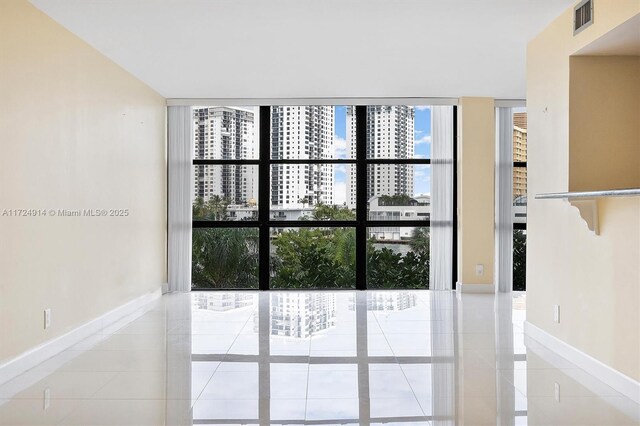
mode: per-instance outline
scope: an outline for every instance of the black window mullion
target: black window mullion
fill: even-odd
[[[367,214],[367,174],[366,151],[367,119],[367,106],[356,106],[356,195],[356,289],[361,290],[367,289],[367,255],[366,250],[367,234],[366,230]]]
[[[258,159],[193,159],[193,165],[260,165],[260,160]]]
[[[437,226],[442,225],[451,226],[451,222],[446,221],[438,223],[430,220],[367,220],[363,223],[365,228],[372,227],[424,227]]]
[[[270,186],[270,166],[271,114],[271,108],[268,106],[260,106],[259,129],[260,144],[259,181],[259,196],[258,211],[259,233],[259,290],[268,290],[270,281],[270,239],[269,217],[270,211],[270,197],[271,193]]]
[[[457,259],[458,250],[457,241],[457,222],[458,218],[457,209],[457,198],[458,194],[457,181],[457,151],[458,137],[457,106],[453,106],[453,142],[452,140],[453,167],[452,171],[453,175],[453,181],[452,202],[453,206],[452,211],[453,215],[452,240],[452,289],[456,290],[457,280],[457,268],[458,270]]]
[[[323,228],[356,227],[358,222],[351,220],[330,220],[325,221],[319,220],[269,220],[267,223],[269,227],[286,228]]]
[[[271,164],[301,164],[305,165],[310,164],[355,164],[357,160],[353,159],[270,159],[269,162]]]
[[[365,158],[365,162],[368,164],[391,165],[398,164],[431,165],[431,159],[409,158],[402,159],[394,158]]]
[[[254,220],[249,221],[239,220],[225,220],[227,221],[219,220],[192,220],[192,228],[245,228],[258,227],[260,223]]]

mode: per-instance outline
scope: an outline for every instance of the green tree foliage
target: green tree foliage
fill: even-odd
[[[413,251],[429,256],[430,252],[430,230],[427,226],[413,229],[412,237],[409,244]]]
[[[259,234],[256,228],[200,228],[193,230],[192,259],[192,282],[194,287],[203,288],[258,288],[258,276],[259,258],[258,253],[259,241]]]
[[[371,239],[368,243],[368,259],[367,270],[368,284],[370,288],[429,288],[430,247],[429,228],[423,227],[414,229],[409,245],[412,249],[404,255],[397,253],[388,248],[375,248],[375,240]]]
[[[275,259],[272,263],[272,272],[273,276],[271,284],[273,288],[355,288],[355,230],[339,228],[333,229],[302,229],[283,232],[275,237],[272,242],[275,248]]]
[[[197,197],[194,201],[192,209],[194,219],[205,220],[228,220],[228,206],[230,203],[228,199],[214,194],[206,203],[202,197]]]
[[[303,204],[303,208],[304,207],[311,202],[310,201],[309,197],[305,196],[305,197],[299,199],[298,202]]]
[[[520,291],[526,290],[526,232],[522,230],[514,230],[513,245],[513,290]]]
[[[356,281],[356,249],[355,230],[351,228],[324,228],[312,229],[303,228],[296,230],[291,230],[272,237],[271,272],[273,288],[354,288]],[[200,228],[193,231],[192,275],[194,288],[258,288],[259,249],[259,231],[254,228]],[[375,239],[367,242],[367,274],[370,288],[428,288],[430,244],[428,228],[416,228],[411,239],[407,241],[411,250],[404,255],[387,248],[379,248]],[[194,217],[220,220],[227,217],[227,202],[219,197],[213,197],[211,201],[206,203],[200,198],[194,202]],[[316,220],[355,220],[355,214],[348,208],[318,204],[312,217]]]
[[[381,195],[379,198],[379,205],[384,206],[407,206],[412,205],[417,203],[417,201],[411,197],[407,195],[403,194],[397,194],[393,195]]]
[[[315,206],[314,211],[312,217],[313,220],[355,220],[355,213],[346,207],[342,207],[333,205],[329,205],[320,203]]]

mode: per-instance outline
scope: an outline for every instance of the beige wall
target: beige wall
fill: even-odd
[[[468,97],[460,99],[461,122],[458,155],[458,240],[459,253],[458,264],[458,281],[464,285],[479,284],[493,284],[494,276],[494,225],[495,221],[494,208],[495,120],[495,107],[493,98],[473,98]],[[476,264],[484,264],[484,276],[476,276]]]
[[[528,164],[529,184],[528,189],[527,320],[534,325],[636,380],[640,380],[640,335],[638,331],[640,303],[640,198],[600,200],[600,236],[591,233],[576,209],[563,200],[534,200],[535,193],[565,191],[570,188],[570,131],[570,55],[613,28],[640,12],[640,3],[636,0],[596,0],[594,5],[595,15],[594,24],[572,37],[572,13],[569,9],[529,44],[527,56]],[[553,322],[553,307],[556,303],[560,305],[560,324]],[[594,179],[602,177],[601,168],[591,170]],[[609,161],[616,156],[614,152],[604,156]],[[601,105],[611,106],[611,102],[603,100]],[[609,86],[616,86],[614,82],[605,82]],[[616,79],[616,75],[610,74],[607,78]]]
[[[159,288],[166,280],[166,219],[165,102],[163,98],[32,6],[25,0],[2,0],[0,4],[0,92],[2,96],[0,124],[0,363],[52,338],[56,337],[136,297]],[[4,209],[129,209],[129,217],[7,217],[1,215]],[[46,307],[52,309],[52,327],[43,330],[43,311]]]
[[[640,56],[575,56],[570,58],[569,123],[569,189],[575,191],[640,187]]]

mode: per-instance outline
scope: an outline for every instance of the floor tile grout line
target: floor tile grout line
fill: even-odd
[[[259,299],[256,306],[247,319],[244,323],[243,326],[237,334],[235,339],[230,343],[229,347],[225,353],[225,356],[229,354],[229,352],[233,346],[233,345],[244,328],[249,322],[253,317],[253,316],[259,308]],[[223,360],[218,362],[218,364],[209,378],[206,384],[202,388],[202,389],[195,400],[195,402],[192,397],[193,405],[200,401],[200,397],[209,384],[213,378],[215,374],[223,363],[225,357],[221,358]]]
[[[417,396],[413,387],[407,377],[405,372],[400,363],[397,363],[404,377],[408,384],[414,398],[423,414],[423,415],[427,416],[426,412]],[[387,344],[396,358],[398,356],[392,346],[388,339],[387,335],[381,325],[376,314],[374,317],[380,328]],[[426,306],[426,301],[425,304]]]

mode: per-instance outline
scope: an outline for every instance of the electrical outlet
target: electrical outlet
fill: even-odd
[[[560,323],[560,306],[558,305],[554,305],[554,322],[559,323]]]
[[[484,275],[484,265],[482,264],[477,264],[476,267],[476,276],[480,277]]]
[[[50,388],[46,388],[43,392],[43,410],[47,410],[50,406]]]
[[[560,402],[560,385],[557,383],[555,383],[554,392],[555,400],[558,402]]]
[[[51,325],[51,309],[49,308],[44,310],[44,328],[46,329],[50,327]]]

